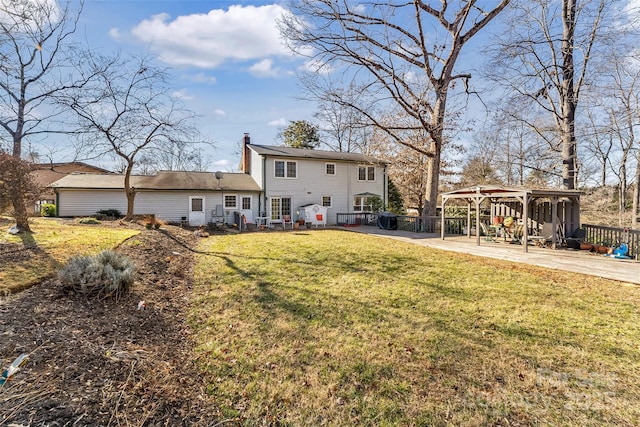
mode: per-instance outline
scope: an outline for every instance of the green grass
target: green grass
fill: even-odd
[[[336,426],[487,425],[636,425],[640,423],[640,289],[615,282],[441,251],[349,232],[329,230],[323,231],[218,236],[203,240],[196,270],[196,286],[190,322],[196,330],[198,356],[211,393],[216,396],[225,416],[246,425]]]
[[[114,248],[126,239],[139,233],[137,230],[118,228],[113,228],[65,223],[56,219],[33,218],[30,222],[32,232],[13,235],[5,232],[12,223],[5,220],[0,221],[3,230],[0,234],[0,249],[4,259],[0,263],[0,294],[16,292],[26,288],[50,276],[74,255],[94,254],[108,248]]]

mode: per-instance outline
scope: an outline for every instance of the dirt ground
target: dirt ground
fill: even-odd
[[[192,232],[168,225],[160,230],[145,230],[116,249],[134,259],[137,271],[135,283],[132,290],[117,300],[88,298],[64,290],[56,279],[49,280],[18,294],[0,299],[0,360],[2,371],[21,353],[29,354],[28,362],[11,380],[0,387],[0,426],[201,426],[230,425],[228,420],[221,421],[213,398],[206,394],[205,384],[194,360],[193,345],[186,317],[192,285],[193,249],[197,239]],[[146,301],[146,309],[138,310],[139,301]],[[27,251],[13,256],[30,256]],[[130,223],[129,227],[141,227]]]

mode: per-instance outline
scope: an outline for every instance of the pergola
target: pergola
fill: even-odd
[[[495,216],[510,216],[523,222],[523,242],[524,252],[528,252],[527,243],[529,236],[529,227],[551,221],[553,230],[553,248],[558,244],[556,237],[562,232],[564,236],[571,235],[580,225],[580,196],[585,193],[575,190],[540,189],[486,185],[480,185],[443,193],[442,198],[441,238],[445,239],[445,207],[447,202],[451,200],[463,200],[467,202],[467,235],[471,237],[471,210],[475,207],[476,236],[477,246],[481,242],[479,226],[480,220],[481,204],[486,200],[490,200],[491,216],[492,220]]]

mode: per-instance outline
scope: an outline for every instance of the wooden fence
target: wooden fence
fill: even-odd
[[[633,230],[629,228],[609,227],[596,225],[584,224],[580,227],[585,230],[586,235],[583,241],[590,243],[603,245],[616,248],[622,243],[627,243],[629,250],[628,255],[633,258],[637,259],[640,252],[640,230]]]

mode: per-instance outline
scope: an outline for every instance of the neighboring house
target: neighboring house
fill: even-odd
[[[174,222],[188,221],[191,226],[223,220],[228,224],[238,223],[237,211],[244,214],[247,222],[255,223],[261,218],[273,223],[297,219],[301,207],[314,204],[327,209],[323,223],[336,224],[338,213],[371,212],[374,197],[380,198],[385,206],[387,202],[387,183],[386,164],[358,153],[347,153],[250,144],[249,134],[245,134],[242,147],[241,173],[201,172],[161,172],[154,176],[132,176],[132,186],[136,189],[135,214],[154,214],[161,219]],[[56,203],[59,216],[90,216],[103,209],[117,209],[124,214],[127,205],[124,190],[124,175],[73,174],[51,184],[57,195]]]
[[[265,215],[272,221],[281,221],[284,216],[290,215],[293,220],[297,219],[298,207],[310,204],[317,204],[327,208],[327,224],[336,224],[336,213],[371,212],[373,197],[379,197],[386,207],[387,201],[387,184],[386,163],[382,162],[359,153],[349,153],[251,144],[249,135],[245,134],[243,141],[242,152],[241,171],[252,176],[262,190],[259,206],[260,217]]]
[[[203,225],[210,222],[225,222],[232,225],[235,221],[234,212],[242,211],[249,222],[252,222],[252,215],[258,202],[260,188],[250,176],[240,173],[185,172],[164,171],[152,176],[131,176],[131,184],[136,192],[134,211],[136,215],[154,214],[160,219],[172,222],[187,222],[193,226]],[[49,186],[56,191],[57,214],[62,217],[91,216],[102,209],[116,209],[125,214],[127,209],[127,202],[124,190],[124,175],[71,174]]]
[[[52,188],[47,187],[54,182],[72,173],[92,173],[107,174],[111,173],[110,171],[81,162],[69,162],[65,163],[50,163],[34,164],[35,169],[33,173],[37,184],[44,189],[41,194],[35,205],[35,212],[39,213],[43,204],[50,203],[55,203],[55,194]]]

